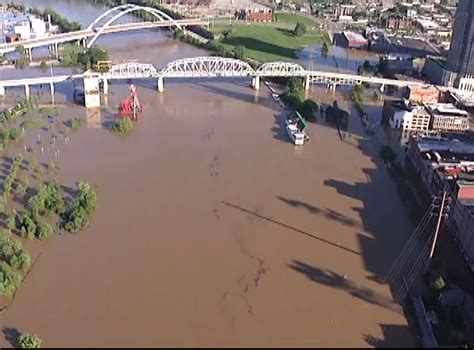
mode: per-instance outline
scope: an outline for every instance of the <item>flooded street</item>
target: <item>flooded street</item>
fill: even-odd
[[[257,93],[249,87],[249,80],[165,80],[164,93],[158,94],[151,80],[137,83],[144,112],[130,135],[120,136],[106,130],[119,103],[128,93],[127,83],[113,83],[105,106],[98,114],[70,104],[60,110],[63,120],[78,116],[87,119],[86,125],[70,134],[70,143],[60,145],[61,152],[58,160],[60,183],[70,186],[82,179],[96,186],[99,205],[88,229],[76,235],[63,234],[41,242],[28,242],[35,264],[7,311],[0,316],[1,326],[39,334],[46,347],[146,346],[413,346],[404,315],[392,300],[389,287],[378,282],[385,276],[412,229],[392,181],[377,159],[378,142],[365,134],[358,117],[353,112],[346,139],[341,141],[336,130],[320,121],[309,124],[310,142],[297,149],[289,142],[284,129],[285,115],[264,86]],[[131,33],[100,41],[114,60],[135,59],[161,67],[173,59],[202,55],[206,52],[170,39],[165,32],[152,32],[145,36]],[[339,91],[333,96],[315,86],[309,93],[317,103],[331,103],[335,99],[350,110],[350,104]],[[66,83],[56,97],[65,102],[70,89]],[[51,156],[47,152],[39,160],[46,163]],[[0,347],[10,346],[1,336]],[[34,144],[35,134],[25,141]],[[41,1],[46,6],[59,1]],[[77,8],[91,6],[75,2]]]

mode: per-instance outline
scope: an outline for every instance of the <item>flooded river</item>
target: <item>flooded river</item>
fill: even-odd
[[[107,106],[97,114],[69,104],[60,111],[63,119],[79,116],[87,120],[86,126],[70,135],[70,143],[61,143],[59,157],[60,181],[69,186],[82,179],[97,186],[98,208],[88,229],[76,235],[63,234],[42,242],[27,242],[36,264],[0,321],[5,334],[10,329],[38,333],[45,346],[406,346],[413,345],[404,316],[392,300],[389,287],[378,282],[388,271],[412,228],[390,178],[375,158],[378,151],[377,138],[367,138],[358,118],[353,117],[345,140],[341,141],[336,130],[319,121],[309,125],[311,141],[297,150],[288,141],[283,128],[284,114],[264,87],[256,94],[245,80],[166,80],[163,95],[151,88],[151,82],[137,83],[144,111],[131,134],[123,137],[108,132],[103,126],[108,124],[119,101],[129,93],[126,83],[112,85]],[[200,50],[172,40],[165,32],[151,32],[146,35],[131,33],[104,39],[100,44],[108,48],[113,59],[135,59],[161,66],[173,59],[207,54]],[[51,6],[84,24],[103,9],[80,2],[34,0],[35,6]],[[317,87],[309,93],[318,102],[329,103],[336,99],[347,108],[352,108],[339,91],[333,97]],[[52,152],[46,151],[38,160],[45,162],[52,158]],[[33,148],[36,138],[34,133],[25,142]],[[67,93],[58,92],[58,99],[65,101]],[[8,340],[1,338],[0,347],[8,346]]]

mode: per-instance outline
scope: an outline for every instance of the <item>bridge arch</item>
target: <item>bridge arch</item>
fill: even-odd
[[[257,70],[257,75],[262,76],[305,76],[307,73],[305,69],[300,65],[296,63],[280,61],[272,62],[262,64]]]
[[[216,77],[220,76],[224,77],[228,76],[237,77],[243,77],[254,76],[257,74],[248,63],[237,59],[214,56],[203,56],[201,57],[197,57],[181,59],[170,62],[161,72],[163,77]]]
[[[157,9],[149,7],[141,6],[131,4],[127,4],[112,8],[102,14],[87,27],[88,30],[94,30],[95,26],[103,19],[107,17],[115,12],[118,12],[109,19],[100,28],[88,43],[86,48],[90,48],[105,30],[108,27],[114,22],[121,17],[126,15],[132,12],[139,11],[143,10],[151,14],[161,22],[169,21],[172,25],[177,27],[179,29],[183,28],[171,17],[167,14]]]

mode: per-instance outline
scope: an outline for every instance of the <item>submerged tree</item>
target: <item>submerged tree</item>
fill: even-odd
[[[40,338],[35,334],[23,334],[25,335],[21,335],[18,341],[20,348],[40,348],[42,342]]]

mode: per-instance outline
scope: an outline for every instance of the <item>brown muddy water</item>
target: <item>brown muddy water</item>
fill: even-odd
[[[139,86],[144,112],[132,133],[124,138],[109,132],[99,125],[110,121],[109,109],[102,110],[100,117],[75,106],[62,111],[64,115],[89,117],[87,127],[70,134],[70,143],[61,145],[58,161],[61,182],[70,186],[80,179],[97,185],[99,206],[89,229],[77,235],[65,235],[30,245],[38,262],[1,320],[2,326],[39,334],[47,346],[327,346],[412,345],[405,319],[392,302],[388,287],[374,281],[387,272],[411,229],[390,178],[370,157],[377,152],[371,141],[361,137],[356,120],[351,121],[351,135],[342,143],[334,129],[320,124],[310,125],[311,142],[296,150],[287,140],[282,127],[283,114],[263,88],[258,97],[244,82],[195,81],[191,83],[167,83],[163,95]],[[113,85],[109,103],[114,106],[126,92],[127,85]],[[1,346],[9,345],[2,339]]]
[[[152,82],[137,82],[144,110],[134,130],[127,136],[114,135],[106,130],[119,101],[129,93],[127,84],[112,84],[106,106],[98,113],[69,104],[61,110],[62,121],[79,115],[88,121],[79,131],[69,133],[70,143],[60,139],[55,146],[61,150],[57,159],[52,147],[39,154],[34,131],[24,140],[27,145],[35,148],[39,161],[54,159],[60,168],[59,180],[68,187],[82,179],[97,186],[98,208],[88,229],[76,235],[63,234],[41,242],[26,242],[36,263],[8,309],[0,318],[1,327],[37,333],[48,347],[77,346],[410,346],[414,344],[407,327],[406,319],[392,300],[389,287],[377,282],[385,276],[412,229],[391,179],[376,158],[380,143],[379,136],[368,138],[354,112],[345,140],[341,141],[336,130],[319,121],[309,125],[311,141],[298,149],[288,142],[283,125],[285,115],[263,86],[256,94],[244,80],[166,80],[163,95],[151,89]],[[206,52],[175,42],[161,32],[143,37],[138,34],[129,34],[103,42],[114,60],[135,58],[161,67],[172,59],[206,54]],[[314,86],[311,95],[317,102],[338,100],[344,107],[351,107],[339,91],[333,96]],[[65,102],[72,88],[59,85],[56,101]],[[0,336],[0,347],[10,346],[6,339]]]

